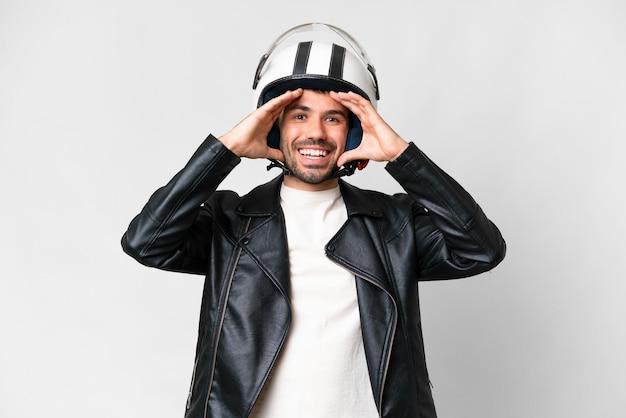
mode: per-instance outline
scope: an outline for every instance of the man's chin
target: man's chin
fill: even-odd
[[[297,168],[295,169],[288,168],[290,171],[290,175],[298,179],[299,180],[309,184],[320,184],[325,182],[336,177],[336,173],[338,172],[339,168],[335,168],[329,169],[325,167],[315,168],[310,166],[305,169],[301,169]]]

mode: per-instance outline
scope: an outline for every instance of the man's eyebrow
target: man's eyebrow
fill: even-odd
[[[310,107],[300,104],[295,104],[291,106],[289,106],[284,110],[287,111],[294,111],[294,110],[298,111],[309,112],[312,110]],[[344,111],[340,109],[330,109],[326,111],[325,110],[324,115],[338,115],[347,116],[347,112]]]
[[[344,116],[348,115],[346,114],[348,113],[340,109],[331,109],[325,112],[326,115],[334,115],[339,114]]]
[[[293,104],[295,105],[288,106],[285,111],[298,110],[307,112],[311,110],[309,107],[301,104]]]

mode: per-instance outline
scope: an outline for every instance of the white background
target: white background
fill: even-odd
[[[118,239],[154,189],[164,184],[183,164],[208,133],[223,134],[252,110],[251,82],[259,57],[278,34],[296,24],[321,20],[344,28],[363,44],[376,66],[381,88],[380,114],[406,139],[413,141],[468,189],[502,231],[508,243],[508,258],[491,272],[472,279],[422,284],[422,310],[428,360],[439,417],[502,418],[626,417],[626,289],[623,265],[626,230],[624,143],[626,136],[626,3],[620,0],[386,1],[238,1],[71,0],[0,0],[0,417],[177,417],[183,414],[194,355],[202,278],[147,269],[122,253]],[[278,173],[265,171],[265,161],[241,163],[223,186],[243,192]],[[349,179],[361,186],[392,192],[400,189],[377,163]]]

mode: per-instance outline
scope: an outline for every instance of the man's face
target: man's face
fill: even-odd
[[[311,90],[304,90],[302,96],[287,106],[279,119],[280,137],[280,148],[284,155],[286,167],[290,170],[291,175],[285,177],[285,185],[305,190],[323,190],[337,186],[337,178],[330,178],[331,174],[337,169],[337,160],[344,151],[348,132],[348,110],[342,105],[332,99],[328,93]]]

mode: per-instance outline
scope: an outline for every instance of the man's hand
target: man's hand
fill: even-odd
[[[274,123],[287,105],[295,100],[302,95],[302,89],[298,89],[293,91],[288,91],[281,95],[269,101],[258,108],[226,134],[218,139],[235,154],[240,157],[254,158],[264,158],[273,159],[284,161],[284,157],[281,151],[276,149],[270,148],[267,144],[267,136]]]
[[[397,134],[382,118],[377,112],[369,101],[361,96],[353,92],[346,93],[342,92],[331,92],[331,97],[339,103],[343,105],[358,117],[361,123],[363,131],[363,137],[361,143],[356,149],[343,153],[339,159],[337,165],[341,166],[350,161],[359,160],[388,161],[393,161],[408,147],[408,143]]]

